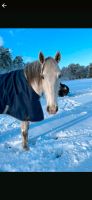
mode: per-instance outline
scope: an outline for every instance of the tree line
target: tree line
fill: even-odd
[[[7,72],[5,71],[9,72],[9,71],[23,68],[25,65],[25,64],[22,57],[21,56],[17,56],[13,59],[11,52],[9,48],[0,47],[0,72],[4,71]]]
[[[24,63],[23,59],[20,55],[15,57],[16,58],[13,58],[10,50],[9,49],[9,48],[0,47],[0,73],[5,72],[3,71],[7,72],[18,69],[20,69],[24,68],[26,63]],[[92,78],[92,63],[91,63],[87,66],[82,66],[79,64],[75,64],[73,63],[67,66],[62,68],[61,71],[62,76],[62,80],[70,80],[79,79],[88,78]]]
[[[69,64],[67,67],[63,67],[61,71],[62,77],[62,79],[67,80],[81,79],[86,78],[92,78],[92,63],[91,63],[87,66],[79,65],[81,64],[77,64],[71,63],[73,64]]]

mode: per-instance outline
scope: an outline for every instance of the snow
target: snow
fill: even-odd
[[[44,121],[36,123],[30,123],[29,136],[29,147],[30,147],[29,151],[23,151],[21,144],[21,133],[20,126],[21,122],[14,118],[7,115],[0,115],[0,171],[3,172],[64,172],[77,172],[81,171],[85,172],[88,171],[92,171],[92,79],[77,80],[65,81],[64,83],[68,85],[70,89],[70,94],[65,97],[58,97],[59,111],[54,115],[49,115],[46,111],[46,102],[44,98],[41,98],[41,101],[45,117]]]

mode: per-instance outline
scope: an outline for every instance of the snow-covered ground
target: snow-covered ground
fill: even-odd
[[[74,172],[83,171],[92,171],[92,79],[84,79],[82,80],[67,81],[63,82],[68,85],[70,89],[70,93],[67,97],[58,98],[59,110],[56,115],[49,115],[46,111],[45,100],[41,99],[43,110],[44,110],[45,120],[41,122],[35,123],[30,124],[29,135],[29,144],[30,150],[25,152],[22,148],[21,143],[21,139],[20,124],[21,122],[7,115],[0,115],[0,171],[3,172],[61,172],[70,171]]]

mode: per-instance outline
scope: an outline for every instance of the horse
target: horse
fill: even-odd
[[[69,92],[69,87],[67,85],[60,83],[60,87],[58,92],[58,96],[61,97],[68,95],[68,94],[70,91]]]
[[[56,114],[58,110],[58,104],[57,100],[58,94],[59,81],[61,77],[61,71],[58,64],[60,62],[61,56],[60,52],[57,52],[54,58],[52,57],[47,57],[45,58],[43,53],[41,51],[39,54],[39,59],[36,61],[29,63],[26,64],[24,69],[16,70],[2,75],[1,73],[0,77],[1,81],[0,82],[0,114],[7,114],[12,116],[20,120],[21,120],[21,128],[22,142],[22,146],[24,150],[28,150],[29,149],[28,140],[28,135],[29,123],[44,120],[44,116],[42,108],[40,101],[40,97],[44,94],[46,101],[47,112],[50,114]]]

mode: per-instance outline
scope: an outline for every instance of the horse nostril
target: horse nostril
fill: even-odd
[[[49,112],[49,106],[47,106],[47,112]]]
[[[58,106],[54,106],[54,107],[47,106],[47,112],[48,112],[52,114],[56,113],[58,110]]]

